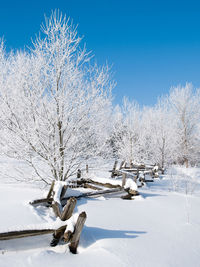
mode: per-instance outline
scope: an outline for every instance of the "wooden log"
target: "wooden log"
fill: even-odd
[[[130,189],[129,188],[128,193],[133,196],[138,196],[139,194],[139,192],[135,190]]]
[[[89,172],[89,167],[87,163],[86,165],[86,171],[87,175]]]
[[[12,231],[8,232],[0,233],[0,240],[7,240],[21,238],[29,237],[34,236],[47,234],[56,233],[58,234],[59,232],[64,230],[66,229],[66,225],[62,226],[57,229],[30,229],[26,230]]]
[[[124,187],[126,183],[126,173],[122,173],[122,187]]]
[[[52,203],[52,207],[56,217],[58,217],[63,221],[67,220],[68,219],[72,216],[73,211],[76,205],[76,198],[72,197],[68,200],[67,199],[67,204],[65,205],[63,209],[62,210],[62,205],[56,202],[54,202]]]
[[[86,183],[82,186],[85,188],[89,188],[95,190],[101,190],[101,188],[95,186],[87,183]]]
[[[76,198],[72,197],[66,202],[68,203],[64,206],[60,219],[63,221],[68,220],[72,215],[77,202]]]
[[[106,194],[110,194],[123,191],[125,190],[121,187],[117,188],[115,188],[103,190],[101,190],[93,192],[84,193],[80,195],[75,197],[77,199],[79,199],[83,197],[96,197]],[[68,198],[65,198],[61,201],[64,203]]]
[[[61,192],[60,197],[61,201],[62,200],[66,193],[68,186],[66,185],[64,185]]]
[[[117,159],[114,163],[113,170],[112,168],[111,178],[115,177],[115,172],[117,164]]]
[[[128,200],[132,200],[132,195],[128,194],[120,197],[123,199]]]
[[[61,204],[60,204],[57,202],[53,201],[52,204],[52,206],[55,216],[60,218],[62,213],[62,208]]]
[[[109,183],[102,183],[98,181],[95,181],[91,179],[81,179],[77,181],[77,183],[78,185],[91,184],[97,185],[109,188],[117,188],[121,187],[120,185],[116,185]],[[91,188],[93,189],[92,186]],[[102,188],[97,188],[100,189]]]
[[[72,236],[72,232],[70,231],[66,231],[68,232],[64,232],[64,241],[67,243],[71,240]]]
[[[66,227],[66,226],[67,225],[63,226],[54,231],[53,236],[53,238],[50,243],[50,246],[55,247],[59,242],[65,231]]]
[[[137,168],[137,174],[135,179],[135,183],[139,177],[139,168]]]
[[[113,193],[122,191],[124,190],[123,188],[119,186],[120,187],[110,189],[95,191],[97,192],[92,192],[84,193],[78,196],[75,196],[76,199],[81,199],[79,198],[85,197],[98,196],[100,195]],[[49,200],[45,198],[43,199],[39,199],[29,202],[30,205],[33,205],[44,204],[48,206],[49,206],[48,201]],[[65,202],[71,197],[66,197],[64,198],[63,198],[61,202],[63,206],[67,203]],[[52,197],[50,200],[53,201]]]
[[[49,191],[47,196],[47,200],[48,198],[49,200],[52,195],[55,183],[55,180],[53,180]]]
[[[98,181],[90,180],[92,179],[89,179],[85,180],[89,183],[90,183],[101,186],[109,188],[119,188],[122,186],[118,185],[114,185],[109,183],[102,183]]]
[[[123,165],[124,165],[125,161],[122,161],[120,165],[119,170],[122,169]]]
[[[85,212],[82,212],[79,216],[76,223],[74,232],[72,236],[71,241],[69,245],[70,252],[73,252],[71,253],[76,254],[77,252],[77,248],[79,243],[80,237],[84,224],[86,220],[86,216],[87,217]]]
[[[29,202],[30,205],[34,205],[45,204],[43,203],[48,204],[49,207],[48,201],[49,203],[49,201],[52,202],[53,200],[53,198],[47,199],[49,198],[44,198],[40,199],[37,199]]]
[[[81,178],[81,170],[79,168],[77,171],[77,179]]]
[[[2,233],[0,233],[0,240],[7,240],[19,238],[23,238],[25,237],[41,235],[46,234],[52,233],[56,230],[54,229],[40,229],[38,230],[27,230],[13,231]]]
[[[52,207],[56,217],[57,217],[61,218],[62,214],[62,205],[56,201],[53,201],[52,203]],[[65,186],[62,186],[62,189],[59,196],[60,201],[62,200],[65,195],[65,194],[67,190],[67,185],[63,185]]]

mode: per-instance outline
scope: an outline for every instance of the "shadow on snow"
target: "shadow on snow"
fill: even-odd
[[[144,234],[147,232],[143,231],[139,231],[121,230],[112,230],[95,227],[91,227],[85,226],[81,235],[80,245],[85,248],[89,247],[90,246],[100,240],[107,239],[130,239],[137,238],[140,234]]]

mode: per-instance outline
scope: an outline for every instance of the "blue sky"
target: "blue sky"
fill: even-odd
[[[150,1],[133,1],[124,0],[116,1],[103,0],[99,1],[91,0],[67,0],[29,1],[1,1],[0,10],[0,36],[4,36],[8,49],[15,49],[22,48],[26,45],[30,45],[32,39],[39,31],[40,25],[44,20],[44,14],[49,16],[52,10],[56,8],[69,16],[73,19],[74,23],[79,25],[78,30],[79,34],[84,36],[88,50],[92,50],[99,64],[106,62],[113,65],[114,78],[117,82],[117,86],[113,92],[115,99],[115,103],[120,103],[123,96],[125,95],[137,101],[142,105],[151,105],[155,104],[158,96],[166,94],[171,86],[179,84],[185,84],[186,81],[193,82],[194,86],[200,87],[200,3],[197,1]]]

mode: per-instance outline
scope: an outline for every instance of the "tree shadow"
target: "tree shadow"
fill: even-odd
[[[130,239],[137,238],[140,234],[144,234],[148,232],[143,231],[139,231],[121,230],[112,230],[101,228],[96,227],[92,227],[84,226],[81,236],[80,245],[85,248],[89,247],[90,246],[96,242],[103,239]]]

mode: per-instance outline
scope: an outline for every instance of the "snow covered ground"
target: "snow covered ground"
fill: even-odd
[[[135,200],[123,200],[117,195],[94,198],[85,198],[78,200],[76,212],[86,211],[87,215],[86,223],[82,233],[77,255],[70,254],[67,245],[61,244],[53,248],[49,246],[51,235],[49,235],[4,241],[0,241],[0,267],[15,267],[74,266],[78,267],[83,266],[92,267],[96,266],[157,267],[189,267],[199,267],[200,253],[200,198],[198,186],[198,180],[194,179],[197,185],[194,189],[183,181],[179,184],[176,180],[181,177],[200,177],[200,169],[190,169],[174,168],[169,171],[167,175],[144,187],[138,189],[142,197]],[[56,223],[52,210],[42,207],[34,208],[28,204],[29,200],[37,199],[44,195],[44,190],[22,183],[6,183],[2,180],[0,186],[0,232],[31,227],[45,226]],[[93,170],[93,176],[104,178],[110,176],[106,170],[99,172]],[[185,185],[192,190],[192,194],[185,194]]]

